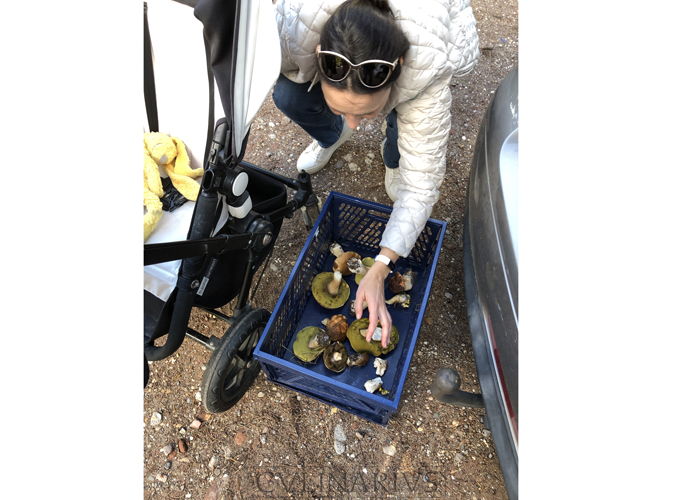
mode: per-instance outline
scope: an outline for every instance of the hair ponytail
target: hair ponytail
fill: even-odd
[[[404,56],[410,47],[410,43],[401,29],[396,23],[389,6],[388,0],[348,0],[340,5],[324,26],[320,39],[321,49],[340,53],[355,64],[370,59],[378,59],[393,62]],[[369,94],[385,89],[395,82],[401,72],[401,65],[397,65],[386,84],[382,87],[375,89],[364,87],[354,71],[342,82],[333,82],[327,79],[317,64],[322,81],[339,89],[347,89],[358,94]]]

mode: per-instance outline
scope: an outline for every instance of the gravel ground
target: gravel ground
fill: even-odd
[[[477,130],[484,111],[498,84],[518,63],[518,6],[516,1],[473,0],[482,50],[479,62],[472,74],[453,82],[453,128],[448,151],[447,175],[431,217],[448,222],[445,242],[398,411],[385,428],[270,382],[262,372],[239,403],[224,414],[208,415],[197,398],[209,354],[202,346],[188,341],[171,358],[151,364],[151,377],[143,398],[143,497],[156,499],[315,498],[434,498],[507,499],[491,433],[483,427],[484,409],[462,409],[435,401],[428,390],[439,367],[453,366],[461,374],[463,391],[480,392],[468,329],[461,264],[461,249],[463,202]],[[391,206],[384,190],[384,167],[379,153],[381,116],[362,123],[351,140],[339,149],[325,169],[312,177],[314,190],[324,200],[332,190]],[[295,160],[311,141],[307,135],[278,111],[269,97],[254,121],[245,158],[249,162],[295,178]],[[259,284],[253,305],[272,311],[308,234],[299,216],[285,221],[269,263],[271,269]],[[206,313],[194,310],[189,326],[203,333],[223,336],[225,326]]]

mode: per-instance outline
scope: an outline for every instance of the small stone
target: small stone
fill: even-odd
[[[335,441],[345,442],[347,440],[343,429],[341,425],[337,424],[334,431],[334,437]]]
[[[343,159],[341,159],[337,161],[334,167],[336,169],[340,169],[344,167],[345,163]]]
[[[491,431],[487,429],[483,429],[483,435],[486,437],[490,437],[491,435]]]
[[[334,448],[337,454],[340,455],[344,453],[345,449],[345,445],[343,442],[339,441],[335,441],[334,444]]]
[[[185,435],[186,433],[186,432],[185,428],[181,428],[179,431],[179,432],[181,435]]]
[[[458,462],[462,462],[463,460],[463,455],[460,453],[456,453],[455,458],[456,461]]]
[[[353,157],[352,154],[349,153],[343,157],[343,160],[346,162],[351,162]]]
[[[164,469],[167,470],[169,470],[170,469],[172,465],[171,461],[167,461],[164,465]]]
[[[367,156],[368,158],[372,159],[376,158],[375,157],[374,153],[368,153]]]
[[[162,420],[162,416],[160,413],[156,412],[154,412],[151,417],[150,421],[150,425],[158,425],[160,424]]]
[[[283,126],[285,126],[291,123],[291,121],[288,117],[284,117],[283,119],[282,117],[281,124]]]
[[[279,267],[272,263],[271,265],[270,263],[270,269],[275,273],[279,271]]]
[[[236,445],[241,446],[247,441],[247,435],[242,431],[238,431],[236,435],[234,440],[235,440]]]
[[[167,476],[162,474],[158,474],[156,477],[156,480],[160,481],[165,483],[167,480]]]
[[[488,456],[488,458],[493,458],[493,454],[491,452]]]
[[[199,429],[201,425],[201,422],[197,419],[195,419],[190,425],[191,428],[195,429]]]
[[[170,460],[173,460],[177,455],[177,450],[173,450],[168,456],[169,461]]]
[[[355,433],[357,434],[355,434],[358,439],[363,439],[363,435],[361,433],[357,432]]]
[[[273,122],[269,122],[268,125],[270,127],[275,127],[275,124]]]
[[[188,446],[185,440],[181,439],[179,439],[178,442],[178,448],[180,452],[184,454],[187,453],[188,447]]]
[[[210,467],[208,468],[214,469],[214,468],[218,461],[218,459],[216,456],[212,456],[208,465]]]
[[[266,441],[267,439],[266,434],[262,434],[260,437],[260,440],[262,445],[266,445]]]
[[[269,432],[269,428],[265,426],[265,428],[264,426],[261,432],[263,434],[268,434]]]
[[[396,450],[395,446],[391,445],[383,448],[383,452],[387,455],[390,456],[394,456],[396,452]]]
[[[460,422],[456,420],[454,420],[451,425],[452,427],[456,427],[460,425]]]
[[[444,294],[445,296],[448,300],[452,300],[453,296],[451,293],[447,292]]]
[[[259,392],[258,395],[259,398],[261,398],[265,396],[264,392]]]
[[[268,137],[273,140],[276,139],[277,135],[276,137],[276,134],[270,134]]]
[[[358,167],[356,163],[349,163],[349,168],[352,172],[356,172],[358,168]]]
[[[201,392],[198,391],[195,395],[195,400],[200,401],[202,400],[202,397]]]
[[[333,414],[337,413],[337,408],[335,408],[333,407],[330,411],[331,414]]]
[[[165,446],[160,450],[166,455],[168,455],[173,451],[174,447],[173,444],[169,444]]]

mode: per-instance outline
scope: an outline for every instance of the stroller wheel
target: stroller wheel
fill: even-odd
[[[239,401],[259,373],[260,367],[258,361],[253,358],[253,351],[270,316],[269,311],[262,309],[252,309],[237,320],[224,334],[219,345],[212,354],[203,377],[201,390],[202,402],[208,411],[212,413],[220,413],[228,410]]]

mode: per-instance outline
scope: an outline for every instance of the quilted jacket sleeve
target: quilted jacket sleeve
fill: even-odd
[[[439,190],[446,171],[446,154],[449,131],[451,127],[451,103],[452,97],[448,85],[444,84],[429,87],[415,99],[407,101],[397,106],[398,146],[401,157],[399,162],[400,174],[400,183],[397,201],[394,204],[392,214],[382,237],[381,246],[389,248],[404,257],[408,256],[432,212],[433,205],[439,200]]]

